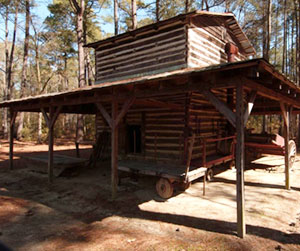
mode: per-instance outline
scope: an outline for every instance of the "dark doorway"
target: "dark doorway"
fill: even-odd
[[[141,135],[141,126],[139,125],[128,125],[127,129],[128,141],[128,152],[131,153],[141,153],[141,140],[142,142]]]

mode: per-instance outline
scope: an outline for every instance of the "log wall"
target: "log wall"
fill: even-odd
[[[149,34],[145,34],[128,40],[102,46],[96,50],[96,83],[100,83],[108,80],[125,78],[143,75],[145,72],[150,73],[164,72],[176,69],[186,68],[187,64],[186,51],[186,26],[181,23],[174,26],[168,27],[155,31]]]
[[[204,67],[208,66],[227,62],[227,56],[225,52],[225,43],[230,42],[241,48],[241,47],[236,40],[224,26],[218,24],[215,19],[211,18],[203,17],[196,17],[198,18],[193,18],[188,26],[188,67]],[[245,60],[246,58],[240,51],[236,57],[236,61]]]
[[[140,107],[133,105],[124,118],[119,128],[119,151],[122,158],[139,159],[144,159],[162,162],[177,163],[183,163],[185,159],[185,139],[195,133],[196,137],[192,159],[197,159],[202,157],[202,137],[213,138],[224,133],[226,122],[225,118],[209,103],[202,94],[196,93],[189,93],[163,97],[155,99],[162,101],[166,101],[182,105],[182,110],[171,110],[167,108],[150,108]],[[128,153],[127,125],[141,125],[142,135],[142,153],[136,154]],[[109,130],[103,121],[99,113],[96,117],[98,134],[103,130]],[[211,143],[207,145],[207,154],[213,154],[216,152],[216,143]],[[226,94],[220,91],[214,93],[221,99],[226,101]]]

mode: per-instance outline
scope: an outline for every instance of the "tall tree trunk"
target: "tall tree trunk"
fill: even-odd
[[[156,7],[155,11],[156,15],[156,22],[159,22],[160,20],[160,14],[159,16],[160,10],[160,0],[156,0]]]
[[[132,28],[134,31],[137,27],[137,9],[136,0],[131,0],[132,10]]]
[[[6,72],[6,85],[7,83],[6,90],[6,100],[10,100],[11,99],[12,89],[12,70],[14,55],[15,46],[17,29],[18,16],[19,6],[20,1],[16,1],[15,11],[14,26],[13,36],[11,44],[11,48],[9,57],[8,64]],[[8,109],[7,112],[6,118],[8,118]],[[8,136],[7,134],[6,136]]]
[[[118,25],[119,27],[118,20],[119,22],[118,11],[118,0],[114,0],[114,21],[115,35],[118,35],[118,27],[119,29]]]
[[[279,12],[279,8],[280,7],[276,6],[276,10],[275,25],[275,34],[274,49],[274,64],[277,65],[277,55],[278,39],[278,20]]]
[[[272,17],[272,0],[268,0],[267,13],[267,29],[266,44],[265,59],[269,61],[270,44],[271,38],[271,29],[272,25],[271,24]]]
[[[284,18],[283,23],[284,27],[283,32],[283,44],[282,61],[282,72],[285,73],[285,69],[286,55],[286,43],[287,45],[286,40],[287,42],[286,36],[287,30],[286,28],[287,24],[286,26],[287,19],[286,0],[284,0]]]
[[[78,81],[78,88],[82,87],[86,85],[85,70],[85,66],[84,43],[84,20],[85,6],[85,2],[84,0],[80,0],[80,6],[77,1],[78,0],[71,0],[72,6],[76,15],[77,21],[77,32],[78,54],[78,68],[79,72]],[[83,140],[83,116],[84,115],[81,114],[77,115],[77,123],[76,138],[76,142],[79,142]]]
[[[189,0],[185,0],[185,13],[188,13],[190,8],[189,4],[190,6],[190,4]]]
[[[39,39],[35,38],[35,53],[36,69],[36,73],[38,88],[38,90],[41,94],[42,90],[41,76],[40,69],[39,50],[38,40]],[[38,115],[38,129],[37,142],[40,143],[42,142],[42,114],[41,111]],[[35,36],[37,36],[37,32],[35,30]]]
[[[28,55],[29,39],[29,35],[30,23],[29,25],[30,19],[30,0],[25,0],[25,10],[26,14],[25,29],[24,49],[23,56],[22,76],[21,83],[21,89],[20,98],[24,97],[25,95],[26,88],[27,84],[27,69]],[[17,130],[17,139],[21,139],[24,121],[24,112],[21,112],[19,118],[19,122]]]
[[[4,43],[5,51],[5,68],[4,87],[4,97],[5,101],[7,99],[8,91],[7,75],[8,73],[9,56],[8,41],[8,25],[9,11],[8,7],[6,7],[5,16],[5,39]],[[8,138],[8,109],[6,108],[4,109],[3,110],[3,126],[4,138]]]

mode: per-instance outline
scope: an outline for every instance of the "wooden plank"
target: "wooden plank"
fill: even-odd
[[[289,131],[289,122],[290,116],[289,111],[286,107],[286,105],[281,102],[280,105],[282,112],[282,113],[284,120],[284,137],[285,147],[284,145],[285,153],[285,185],[286,189],[290,190],[290,172],[289,153],[289,136],[290,138]]]
[[[9,140],[9,169],[12,170],[13,170],[13,159],[14,137],[14,129],[15,121],[17,114],[17,112],[16,112],[11,109],[10,110],[10,123]]]
[[[118,102],[116,98],[115,97],[112,101],[112,109],[111,128],[111,132],[112,130],[111,137],[111,177],[112,193],[112,197],[113,201],[115,199],[117,194],[118,174],[118,126],[116,122],[116,121],[118,114]]]
[[[220,113],[224,115],[229,122],[235,127],[236,127],[236,116],[232,111],[224,102],[220,100],[209,90],[203,90],[203,93],[210,101],[216,108]]]
[[[245,110],[244,119],[244,125],[246,125],[249,117],[253,108],[257,93],[256,91],[251,91],[251,92],[248,99],[247,105]]]
[[[110,116],[106,110],[101,103],[97,102],[98,103],[95,103],[98,109],[102,115],[103,116],[110,127],[111,129],[112,127],[112,120]]]
[[[242,238],[245,236],[246,231],[245,218],[244,216],[245,214],[244,182],[244,114],[243,93],[243,89],[241,85],[238,85],[236,91],[236,131],[237,135],[236,154],[236,159],[235,157],[236,165],[236,171],[237,175],[236,179],[237,203],[237,235]]]

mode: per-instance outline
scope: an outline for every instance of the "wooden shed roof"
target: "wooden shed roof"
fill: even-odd
[[[204,68],[190,68],[148,76],[140,77],[112,82],[108,82],[98,85],[88,86],[64,92],[46,94],[19,99],[1,102],[0,107],[9,107],[17,111],[39,112],[42,107],[46,109],[51,106],[63,106],[61,113],[79,113],[94,114],[97,109],[93,106],[97,102],[110,102],[114,97],[112,92],[112,88],[118,88],[117,97],[121,101],[133,95],[139,100],[162,95],[169,95],[191,91],[199,91],[210,88],[234,88],[238,84],[242,84],[247,91],[255,90],[261,97],[269,99],[277,103],[280,109],[279,102],[283,102],[296,108],[294,111],[300,107],[300,88],[282,74],[277,71],[273,66],[263,59],[254,59],[250,60],[211,66]],[[278,110],[268,110],[267,104],[262,112],[269,113],[276,113]],[[143,101],[141,104],[148,103]]]
[[[182,14],[166,20],[161,21],[148,25],[142,27],[135,30],[123,33],[106,39],[91,43],[87,44],[86,47],[97,48],[109,44],[131,39],[133,38],[137,38],[143,34],[159,30],[167,26],[175,25],[179,23],[188,23],[189,18],[193,17],[202,16],[212,17],[216,18],[226,26],[232,33],[237,39],[241,45],[246,55],[252,55],[256,53],[256,51],[238,23],[233,13],[222,13],[203,11],[197,10],[186,14]]]

